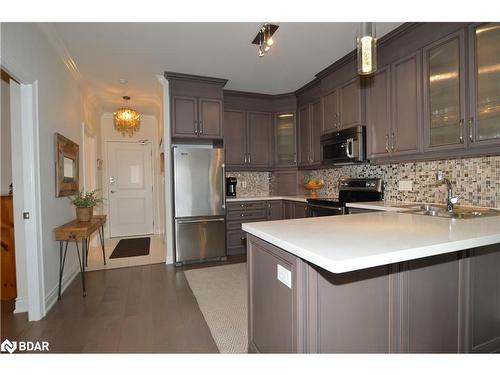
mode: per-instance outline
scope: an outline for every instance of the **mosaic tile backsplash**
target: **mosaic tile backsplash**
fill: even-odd
[[[338,197],[338,180],[342,177],[380,177],[384,182],[384,197],[385,201],[444,203],[447,195],[446,185],[436,185],[435,173],[439,170],[443,171],[444,175],[452,181],[454,194],[462,194],[459,204],[500,208],[500,156],[447,160],[431,161],[378,165],[365,164],[344,166],[336,168],[308,171],[304,173],[304,178],[322,178],[325,182],[325,187],[319,191],[319,194],[333,197]],[[412,191],[398,191],[398,183],[402,180],[409,180],[413,182]]]
[[[270,172],[226,172],[226,177],[237,177],[237,185],[236,187],[237,197],[249,197],[270,196]],[[247,185],[244,187],[245,183]]]

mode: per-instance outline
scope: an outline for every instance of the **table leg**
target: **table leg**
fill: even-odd
[[[60,243],[60,258],[59,277],[58,299],[59,301],[61,298],[62,279],[64,268],[67,251],[68,246],[68,242],[66,239],[65,243],[65,247],[64,254],[63,256],[63,242],[65,241],[59,241]]]
[[[85,245],[84,247],[85,241],[86,240],[82,239],[82,254],[80,257],[80,252],[78,242],[78,240],[75,241],[80,268],[81,274],[82,284],[83,294],[84,298],[86,296],[85,279]]]
[[[101,226],[98,230],[101,244],[103,257],[104,265],[106,265],[105,251],[104,240],[104,226]],[[102,234],[101,232],[102,230]]]

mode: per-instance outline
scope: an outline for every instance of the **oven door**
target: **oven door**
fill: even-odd
[[[310,217],[331,216],[336,215],[342,215],[346,212],[344,207],[335,207],[317,204],[312,203],[308,203],[307,208],[307,216]]]

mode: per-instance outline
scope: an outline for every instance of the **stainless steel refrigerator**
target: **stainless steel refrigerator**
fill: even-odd
[[[212,148],[180,145],[173,147],[173,162],[175,229],[176,264],[214,258],[222,258],[226,256],[225,235],[225,177],[224,164],[225,156],[223,148]]]

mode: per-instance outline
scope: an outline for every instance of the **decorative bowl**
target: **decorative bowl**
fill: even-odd
[[[317,191],[325,186],[325,184],[323,180],[316,179],[312,179],[307,181],[304,183],[305,190],[306,189],[310,191],[309,195],[312,197],[317,197]]]

